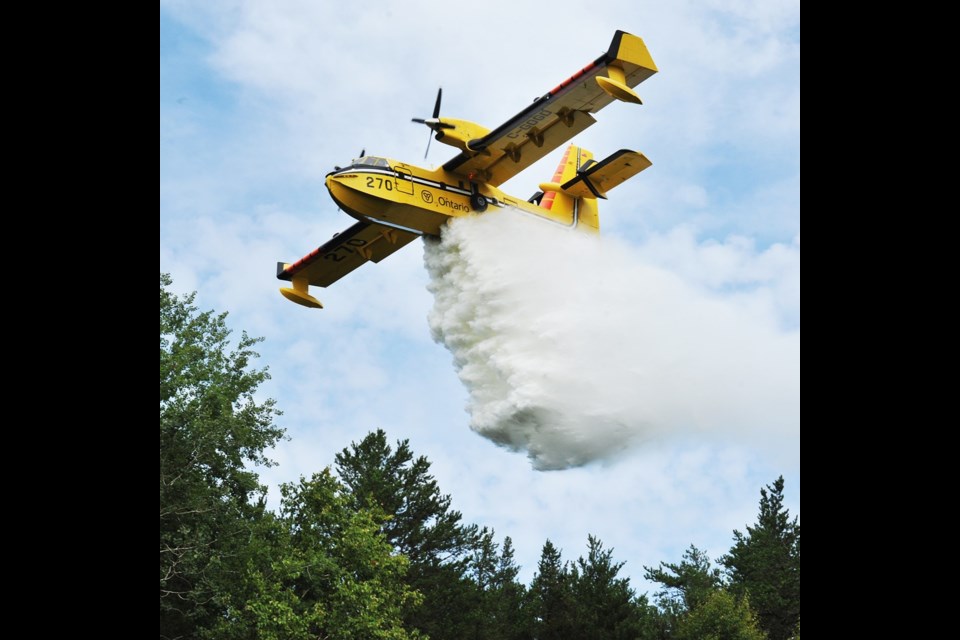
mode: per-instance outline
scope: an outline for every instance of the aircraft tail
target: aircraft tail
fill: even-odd
[[[544,194],[540,202],[541,207],[550,211],[555,216],[576,218],[580,224],[599,231],[598,198],[606,199],[606,192],[653,164],[642,154],[627,150],[620,150],[599,162],[594,161],[591,152],[571,144],[561,160],[551,182],[541,184],[540,188]]]
[[[544,194],[540,203],[541,207],[550,211],[552,215],[562,219],[573,218],[575,211],[579,218],[579,222],[595,229],[599,228],[599,223],[596,214],[596,206],[593,207],[593,216],[582,216],[578,210],[577,198],[567,194],[562,191],[561,185],[576,177],[578,169],[585,163],[592,159],[592,153],[575,145],[571,144],[567,149],[558,166],[550,182],[541,184],[540,188]]]

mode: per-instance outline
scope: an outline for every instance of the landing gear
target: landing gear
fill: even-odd
[[[488,202],[485,196],[482,195],[478,190],[476,185],[473,185],[473,191],[470,197],[470,202],[473,209],[477,212],[482,213],[488,208]]]

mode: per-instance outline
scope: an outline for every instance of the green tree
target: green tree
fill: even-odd
[[[435,640],[450,638],[461,639],[470,632],[472,615],[479,605],[477,586],[467,575],[470,557],[480,538],[477,525],[463,525],[461,512],[452,509],[450,496],[441,494],[436,480],[430,473],[430,463],[424,456],[414,457],[407,440],[398,441],[395,450],[389,445],[384,430],[369,433],[360,443],[353,443],[336,455],[336,471],[348,489],[355,508],[377,508],[389,517],[381,528],[387,540],[396,550],[409,558],[408,586],[424,595],[423,607],[407,607],[404,617],[409,628],[418,629]]]
[[[264,513],[264,489],[245,464],[271,464],[264,454],[284,433],[273,422],[277,413],[272,400],[258,401],[254,396],[260,384],[269,377],[266,371],[250,367],[257,341],[243,333],[236,346],[231,348],[225,313],[201,312],[193,305],[194,295],[179,297],[169,291],[170,277],[160,274],[160,637],[194,636],[224,615],[224,597],[236,579],[236,566],[243,563],[252,529]]]
[[[354,509],[343,487],[327,470],[310,478],[281,486],[282,506],[278,517],[265,519],[258,542],[261,557],[247,566],[242,590],[235,591],[230,608],[216,629],[214,637],[278,640],[356,640],[363,639],[406,640],[420,636],[404,630],[402,616],[404,608],[420,601],[420,596],[406,585],[405,578],[409,563],[406,557],[396,554],[380,532],[385,517],[378,510]]]
[[[682,618],[676,636],[677,640],[765,640],[766,636],[760,629],[757,619],[752,611],[746,598],[739,599],[724,589],[715,589],[707,594],[699,604]]]
[[[670,637],[664,635],[665,625],[663,621],[663,615],[657,607],[650,603],[645,594],[640,594],[634,598],[635,618],[632,624],[634,631],[631,637],[635,640],[659,640],[664,637]]]
[[[503,640],[518,640],[529,637],[529,626],[526,622],[524,607],[526,588],[517,580],[520,568],[515,561],[512,539],[508,536],[504,538],[493,579],[491,594],[491,602],[488,607],[496,631]]]
[[[581,557],[570,568],[570,578],[578,637],[589,637],[598,640],[631,640],[652,633],[653,628],[649,623],[645,598],[638,599],[627,578],[617,577],[625,562],[613,562],[613,549],[605,550],[601,541],[589,534],[587,558]]]
[[[520,569],[515,563],[511,537],[506,537],[501,551],[493,539],[493,532],[483,529],[471,557],[468,575],[476,586],[478,603],[473,613],[473,632],[468,637],[478,640],[512,640],[527,637],[529,630],[524,618],[523,604],[525,589],[516,579]]]
[[[664,585],[664,589],[656,594],[659,604],[664,610],[678,615],[694,608],[706,599],[713,591],[723,585],[719,568],[713,567],[707,554],[692,544],[684,553],[679,564],[661,562],[658,568],[645,567],[645,579]]]
[[[788,511],[783,505],[784,481],[782,475],[771,485],[762,489],[758,521],[754,526],[748,526],[746,534],[734,530],[734,544],[729,553],[720,560],[728,572],[731,590],[738,596],[749,596],[749,600],[770,640],[788,640],[798,627],[800,618],[800,526],[796,518],[791,519]]]
[[[539,640],[562,640],[566,638],[576,637],[577,627],[575,623],[574,602],[571,577],[567,565],[562,562],[561,553],[549,539],[544,544],[538,566],[538,570],[531,583],[529,594],[529,609],[532,619],[533,636]]]

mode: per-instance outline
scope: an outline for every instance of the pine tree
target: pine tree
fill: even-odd
[[[549,539],[544,544],[538,566],[538,571],[532,580],[529,592],[529,608],[532,619],[533,636],[539,640],[563,640],[567,638],[576,637],[577,629],[575,622],[574,602],[570,575],[567,566],[562,563],[561,553]]]
[[[731,591],[739,596],[748,596],[751,607],[756,611],[762,629],[768,634],[769,640],[788,640],[798,627],[800,618],[800,526],[796,517],[792,519],[783,504],[784,481],[782,475],[771,485],[761,490],[760,506],[757,524],[747,527],[747,534],[734,530],[734,544],[729,553],[720,560],[728,571]]]
[[[520,568],[515,562],[512,539],[508,536],[504,539],[493,580],[493,599],[491,610],[500,636],[505,640],[519,640],[529,637],[529,626],[526,622],[524,607],[526,588],[517,580]]]
[[[625,562],[613,562],[613,549],[603,549],[602,541],[588,534],[588,553],[586,558],[581,556],[570,568],[571,589],[575,606],[575,614],[578,637],[588,637],[598,640],[633,640],[638,637],[644,611],[645,599],[638,602],[634,590],[630,587],[629,578],[617,577]]]
[[[508,537],[504,540],[502,551],[493,539],[493,532],[483,529],[477,545],[472,555],[468,574],[477,588],[478,607],[473,612],[473,633],[469,637],[478,640],[512,640],[526,637],[529,630],[524,618],[523,604],[525,589],[516,579],[520,568],[515,564],[512,540]]]
[[[656,594],[662,608],[679,614],[693,609],[722,584],[720,569],[713,567],[707,554],[692,544],[684,553],[679,564],[661,562],[659,568],[645,567],[645,579],[663,584],[665,588]]]
[[[389,445],[384,430],[369,433],[360,443],[353,443],[335,456],[337,473],[347,488],[356,508],[377,508],[389,517],[382,525],[382,532],[395,550],[409,558],[408,585],[423,595],[423,607],[408,607],[405,613],[406,625],[428,634],[432,640],[461,639],[471,630],[471,616],[478,606],[477,587],[466,574],[471,554],[476,547],[480,534],[476,525],[463,525],[461,512],[452,509],[450,496],[441,494],[436,480],[430,473],[430,463],[424,456],[414,457],[407,440],[398,441],[395,450]]]

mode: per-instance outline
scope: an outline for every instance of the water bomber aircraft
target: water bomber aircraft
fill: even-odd
[[[537,192],[527,200],[503,193],[499,186],[597,122],[593,115],[614,101],[642,104],[634,88],[658,71],[642,39],[623,31],[617,31],[608,50],[492,131],[473,122],[440,116],[442,89],[438,91],[432,116],[412,120],[431,129],[431,137],[460,151],[436,170],[364,153],[349,164],[326,175],[326,187],[340,209],[359,221],[294,263],[278,262],[277,278],[292,284],[279,290],[285,298],[307,307],[322,308],[322,303],[309,293],[309,286],[327,287],[367,262],[377,263],[421,236],[439,236],[443,225],[453,218],[481,214],[491,208],[511,207],[551,222],[595,232],[599,230],[598,199],[605,199],[608,191],[652,165],[642,153],[622,149],[597,162],[592,153],[573,144],[567,147],[551,180],[541,183]]]

